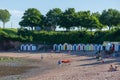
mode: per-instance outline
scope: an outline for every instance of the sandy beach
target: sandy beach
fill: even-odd
[[[106,58],[104,59],[105,63],[102,63],[96,60],[95,56],[86,56],[74,55],[59,53],[16,53],[8,52],[10,53],[2,52],[0,54],[0,57],[15,57],[23,60],[18,64],[17,62],[13,63],[16,64],[18,66],[23,66],[32,67],[28,69],[27,69],[22,73],[16,75],[12,75],[2,76],[1,75],[0,80],[120,80],[120,68],[119,70],[120,65],[120,59],[119,57],[115,58]],[[60,65],[57,64],[58,60],[65,60],[63,59],[68,59],[72,62],[70,64],[64,63]],[[119,66],[118,67],[118,70],[116,71],[109,72],[108,70],[111,64],[114,66],[115,65]],[[0,61],[0,65],[7,65],[5,64],[7,63],[3,64]],[[43,58],[41,61],[41,56],[43,56]],[[13,64],[12,62],[11,64]]]

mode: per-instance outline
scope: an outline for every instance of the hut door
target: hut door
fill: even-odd
[[[78,46],[78,50],[80,50],[80,46]]]
[[[67,50],[67,45],[65,45],[65,50]]]

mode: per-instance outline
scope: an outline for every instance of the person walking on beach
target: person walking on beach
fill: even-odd
[[[41,54],[41,60],[43,60],[43,56]]]
[[[62,63],[61,60],[58,60],[58,65],[60,65]]]

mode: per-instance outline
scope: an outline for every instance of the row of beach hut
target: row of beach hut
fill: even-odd
[[[116,51],[120,51],[120,44],[112,44],[110,43],[105,45],[99,44],[69,44],[65,43],[63,44],[54,44],[53,46],[53,50],[58,51],[64,51],[68,50],[75,51],[79,51],[84,50],[89,51],[93,51],[106,50],[110,50],[110,48],[113,48],[115,52]]]
[[[66,44],[61,45],[63,44],[54,44],[53,46],[53,50],[57,51],[68,50],[78,51],[82,50],[86,50],[91,51],[89,50],[93,51],[91,50],[98,50],[96,51],[100,50],[103,50],[103,46],[101,44],[97,45],[99,44],[92,45],[94,44],[85,44],[87,45],[83,44],[72,44],[74,45],[70,44],[64,43]]]
[[[37,50],[37,46],[33,44],[23,44],[20,46],[20,50],[23,51],[36,51]]]
[[[97,44],[66,44],[68,43],[60,44],[54,44],[53,46],[53,50],[56,51],[69,51],[67,50],[76,51],[82,51],[80,50],[93,51],[106,50],[110,50],[111,48],[115,51],[120,51],[120,43],[116,43],[108,42],[109,43]],[[20,46],[20,50],[23,51],[34,51],[38,50],[38,49],[37,45],[33,44],[23,44]]]

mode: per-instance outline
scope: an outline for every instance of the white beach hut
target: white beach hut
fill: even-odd
[[[28,44],[28,51],[30,51],[30,44]]]
[[[37,50],[37,46],[36,45],[32,45],[32,51],[36,51]]]
[[[100,43],[99,46],[99,50],[103,50],[103,47]]]
[[[53,50],[57,51],[56,50],[58,49],[58,45],[56,44],[53,45]]]
[[[74,50],[72,49],[72,45],[70,43],[68,46],[68,50],[72,50],[70,51]]]
[[[110,50],[110,47],[113,45],[110,43],[109,42],[106,46],[106,50]]]
[[[33,44],[31,44],[29,45],[30,51],[32,51],[32,48]]]
[[[24,50],[24,46],[26,45],[22,44],[20,50],[23,51]]]
[[[23,51],[26,51],[27,49],[27,45],[25,44],[23,48]]]
[[[29,45],[27,43],[26,45],[26,51],[28,51],[28,49]]]
[[[83,50],[85,45],[83,44],[80,45],[80,50]]]

